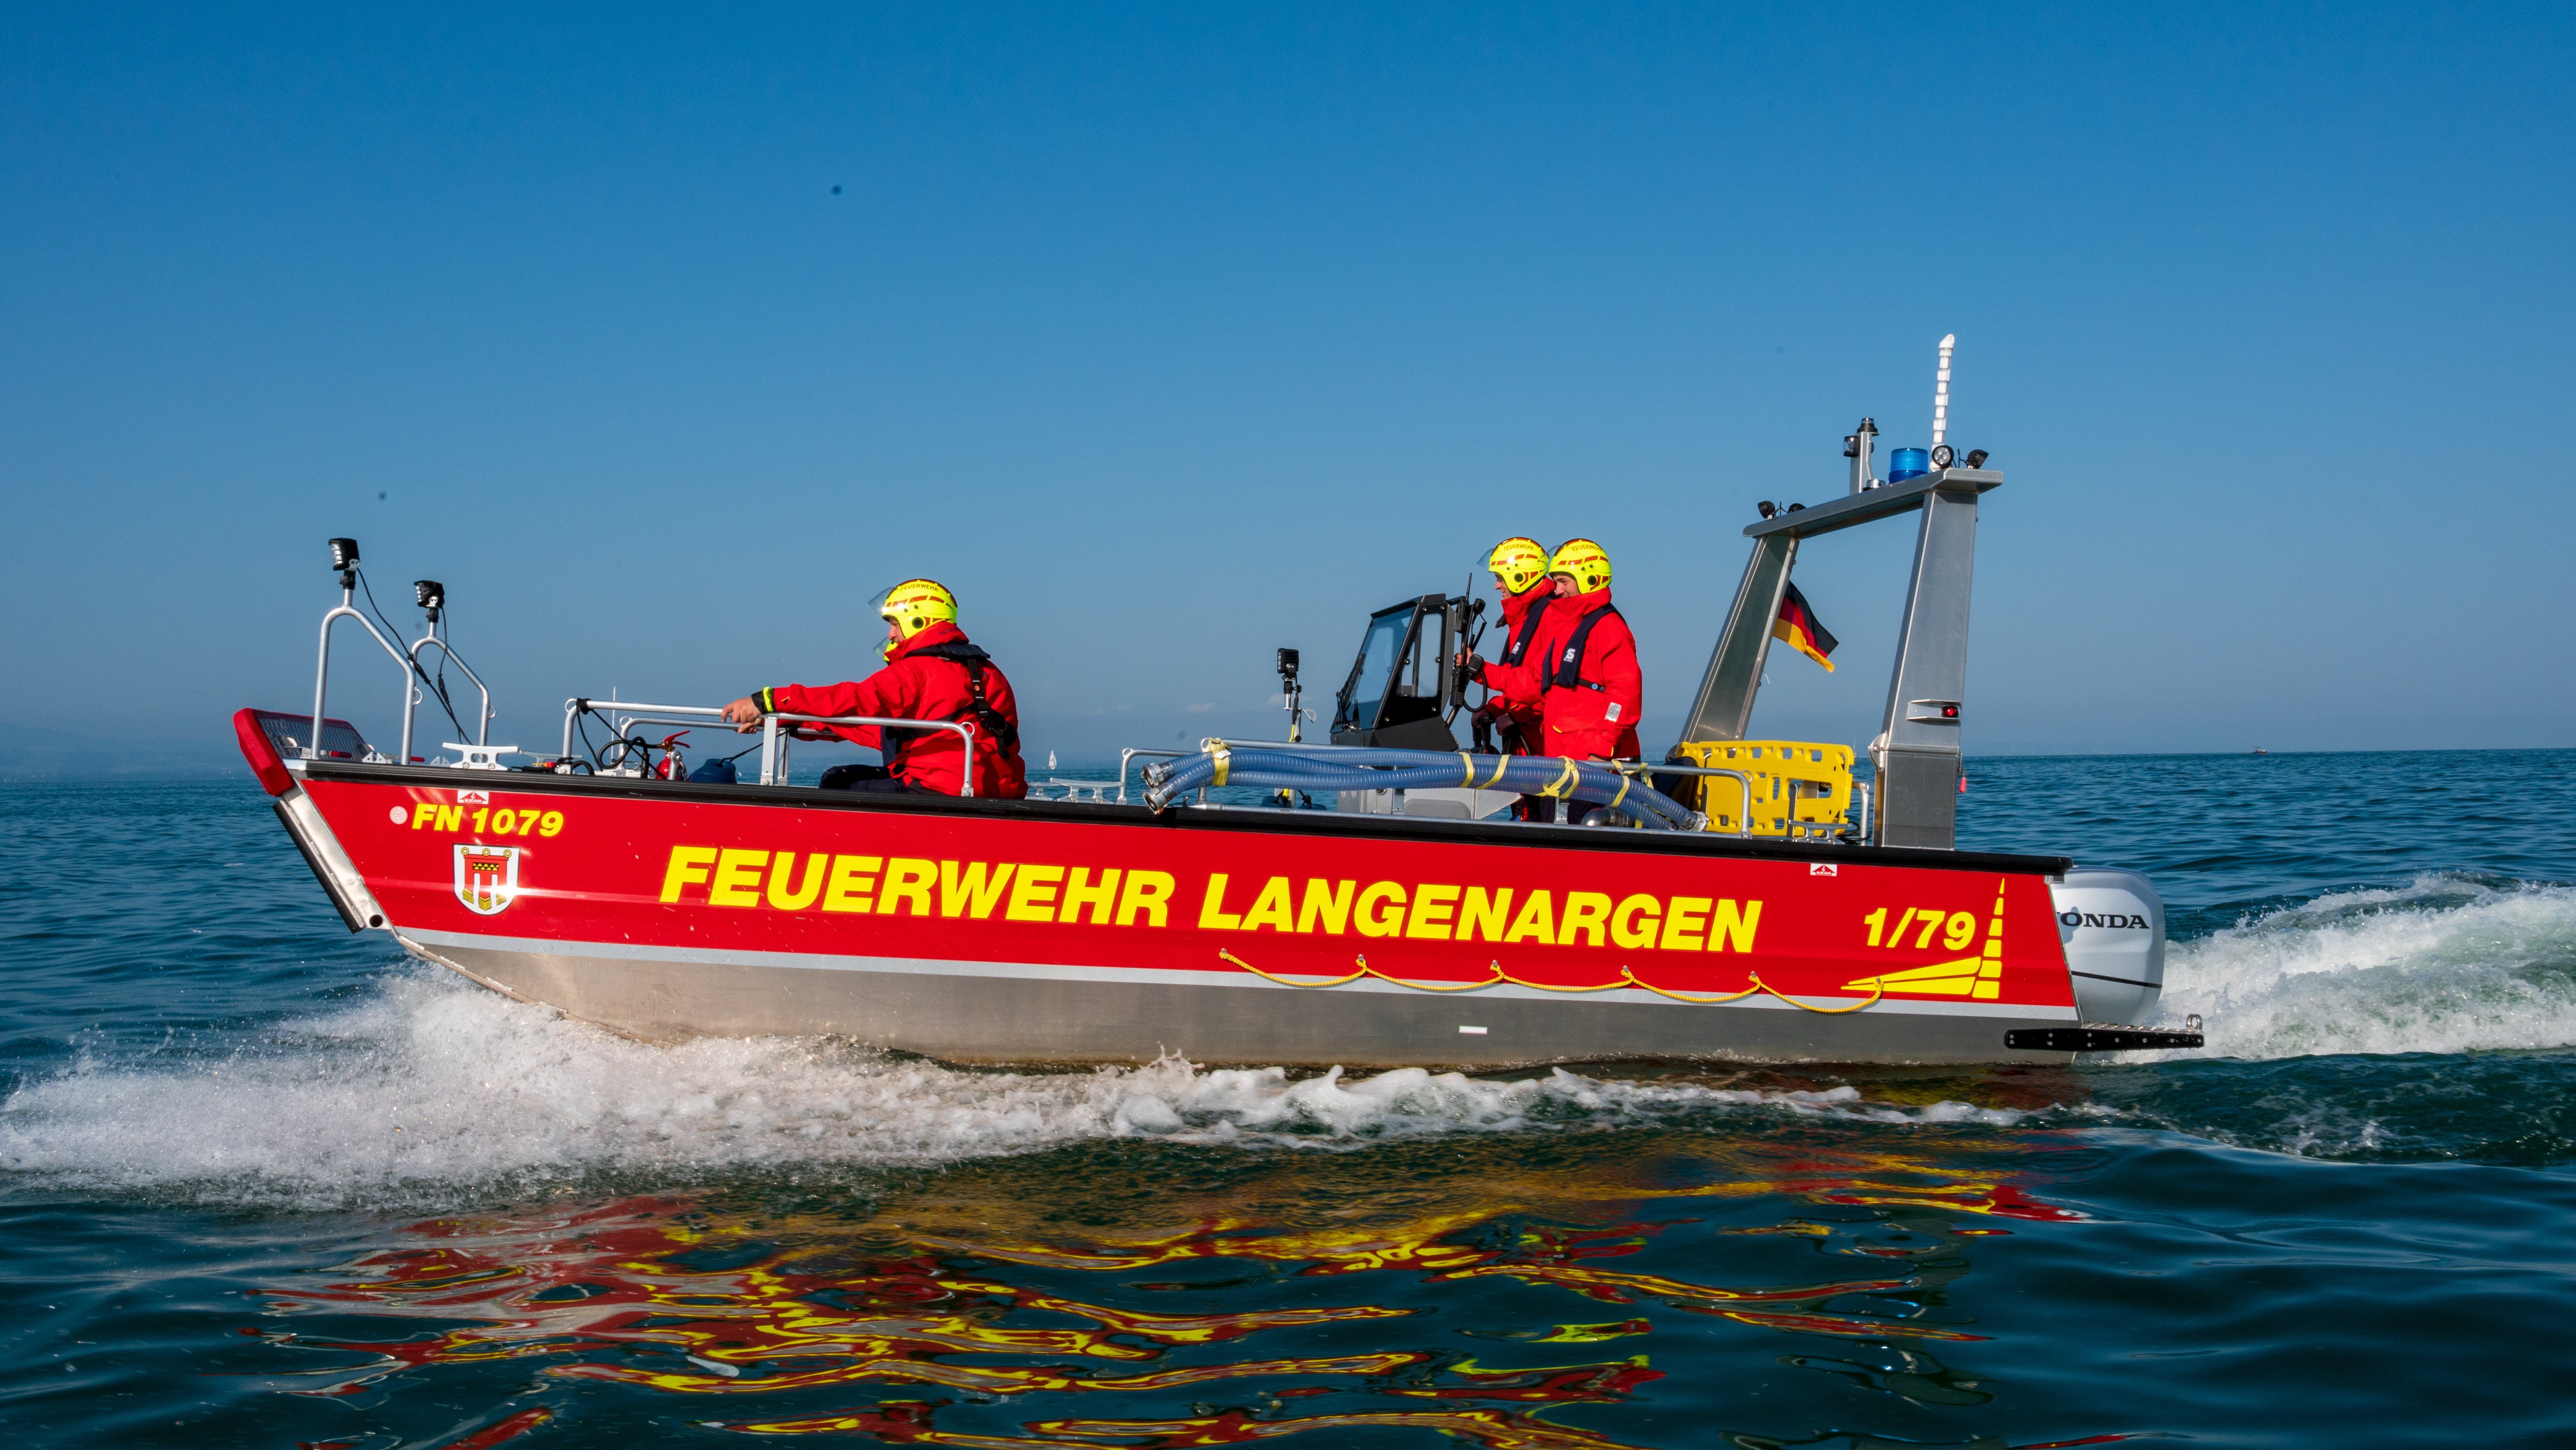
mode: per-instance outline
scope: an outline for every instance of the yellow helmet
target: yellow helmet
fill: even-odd
[[[1565,541],[1556,551],[1548,565],[1548,573],[1572,577],[1578,593],[1589,594],[1609,586],[1612,576],[1611,563],[1605,551],[1595,542],[1583,537]]]
[[[1549,556],[1543,546],[1528,537],[1512,537],[1493,547],[1488,559],[1489,570],[1500,578],[1506,591],[1514,595],[1521,594],[1543,579],[1548,571]]]
[[[885,592],[878,609],[881,616],[893,622],[902,640],[908,640],[935,622],[955,622],[958,612],[954,595],[943,585],[928,579],[910,579],[893,586]],[[891,653],[895,641],[889,641],[884,652]]]

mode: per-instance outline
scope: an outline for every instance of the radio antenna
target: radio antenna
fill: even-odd
[[[1955,344],[1955,334],[1947,334],[1940,341],[1932,424],[1931,443],[1935,448],[1945,441],[1953,353]]]

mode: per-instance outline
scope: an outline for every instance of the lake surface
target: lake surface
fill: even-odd
[[[2175,941],[2162,1017],[2204,1014],[2210,1049],[2049,1069],[1286,1075],[1188,1066],[1055,1074],[959,1070],[796,1040],[641,1047],[496,996],[341,926],[253,784],[0,786],[0,1427],[11,1445],[340,1447],[744,1445],[791,1433],[856,1445],[1190,1447],[1291,1440],[1314,1447],[2035,1447],[2166,1439],[2210,1446],[2576,1445],[2565,1330],[2576,1318],[2576,752],[1977,760],[1961,842],[2146,869],[2169,898]]]

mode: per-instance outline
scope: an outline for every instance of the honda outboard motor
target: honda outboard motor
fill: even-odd
[[[2052,884],[2053,905],[2082,1021],[2135,1026],[2151,1014],[2161,993],[2166,945],[2165,907],[2149,879],[2137,872],[2110,868],[2077,868],[2067,871],[2063,884]]]

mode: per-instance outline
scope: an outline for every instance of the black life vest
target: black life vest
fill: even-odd
[[[1518,630],[1509,636],[1500,663],[1509,666],[1520,666],[1528,649],[1535,638],[1539,624],[1553,599],[1543,598],[1534,603],[1524,615]]]
[[[1019,742],[1016,728],[1009,719],[991,706],[987,699],[986,672],[991,658],[987,652],[968,641],[961,640],[912,650],[911,655],[936,657],[960,664],[968,671],[971,699],[962,709],[945,718],[956,724],[973,719],[985,739],[1012,753],[1017,753]]]
[[[1586,616],[1569,637],[1557,660],[1552,666],[1546,683],[1549,688],[1583,688],[1606,693],[1606,685],[1581,679],[1580,668],[1590,633],[1603,619],[1618,614],[1615,605],[1609,605]]]

